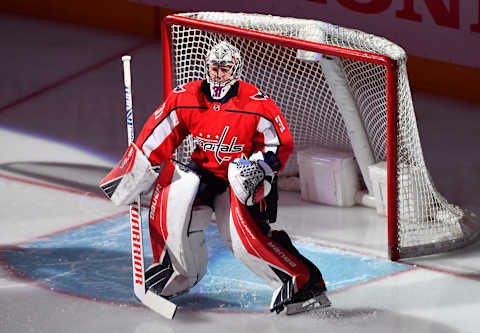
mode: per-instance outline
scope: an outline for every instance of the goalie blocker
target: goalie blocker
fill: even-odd
[[[132,142],[120,161],[100,183],[100,187],[103,191],[112,201],[115,205],[119,206],[133,202],[137,196],[144,192],[148,192],[155,182],[158,176],[155,168],[153,168],[147,158],[139,148]]]

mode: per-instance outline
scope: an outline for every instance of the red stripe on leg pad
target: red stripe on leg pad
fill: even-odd
[[[166,217],[167,209],[167,203],[169,191],[175,168],[174,162],[166,161],[161,173],[158,178],[155,185],[150,205],[149,220],[149,225],[154,263],[160,262],[168,236],[167,221]]]
[[[307,266],[298,258],[294,256],[281,246],[263,233],[258,224],[251,216],[248,211],[246,206],[239,201],[232,190],[230,190],[231,213],[236,230],[247,252],[252,255],[267,262],[269,264],[277,267],[289,274],[296,277],[296,282],[299,289],[308,281],[310,274]]]

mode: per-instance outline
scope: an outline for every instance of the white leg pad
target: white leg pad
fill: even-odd
[[[181,294],[194,286],[205,275],[208,261],[208,256],[204,233],[204,229],[208,226],[212,216],[212,209],[207,206],[192,206],[198,189],[199,180],[197,175],[191,172],[185,172],[176,165],[174,178],[170,186],[167,208],[167,214],[168,236],[166,242],[166,247],[170,256],[174,272],[162,291],[162,295],[169,296]]]
[[[196,283],[205,275],[208,261],[208,254],[204,231],[210,222],[213,210],[207,206],[197,206],[193,208],[192,217],[188,234],[188,241],[193,257],[193,266],[195,267],[196,277]]]

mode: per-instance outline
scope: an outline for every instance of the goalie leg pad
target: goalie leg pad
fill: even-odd
[[[215,207],[216,221],[222,237],[230,248],[235,256],[274,289],[271,305],[271,311],[281,312],[285,306],[298,298],[297,294],[300,295],[318,286],[324,286],[323,278],[317,267],[297,251],[286,232],[282,231],[272,231],[267,223],[256,220],[249,214],[248,208],[239,201],[234,193],[230,190],[218,196],[215,201]]]
[[[155,182],[158,176],[157,172],[153,168],[147,158],[139,148],[133,143],[131,143],[125,154],[120,161],[100,183],[99,186],[104,192],[113,202],[116,206],[132,203],[138,195],[149,190]]]
[[[172,273],[162,287],[161,291],[155,290],[156,293],[166,297],[176,296],[186,291],[192,287],[205,275],[208,257],[204,234],[204,230],[211,220],[212,210],[209,206],[193,206],[200,181],[196,174],[168,160],[155,187],[152,198],[149,217],[151,237],[154,258],[154,262],[166,264],[165,259],[167,255],[172,269]]]
[[[250,215],[246,206],[241,203],[231,189],[215,198],[215,209],[216,221],[222,237],[237,258],[241,261],[275,290],[282,286],[285,280],[291,279],[295,286],[295,290],[300,287],[308,281],[310,274],[308,268],[299,257],[298,258],[269,236],[262,229],[261,225]]]

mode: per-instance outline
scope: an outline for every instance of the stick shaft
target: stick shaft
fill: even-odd
[[[132,267],[134,294],[143,304],[151,309],[169,319],[173,319],[177,306],[166,299],[147,290],[145,286],[145,278],[143,240],[143,234],[141,213],[140,196],[138,196],[135,201],[130,206],[129,212],[130,222],[130,227]],[[127,55],[122,57],[124,77],[126,108],[127,132],[129,146],[134,140],[133,109],[130,64],[131,57]]]
[[[145,292],[144,261],[142,220],[141,215],[140,197],[138,196],[134,202],[130,204],[129,215],[130,219],[131,243],[132,268],[134,292],[139,299],[143,299]],[[130,63],[131,57],[127,55],[122,57],[125,89],[126,114],[127,130],[128,144],[130,145],[134,140],[133,110]]]
[[[127,133],[128,145],[133,142],[135,137],[133,121],[133,103],[132,99],[131,78],[131,72],[130,65],[131,57],[127,55],[122,57],[124,78],[125,96],[126,107],[127,129]]]

